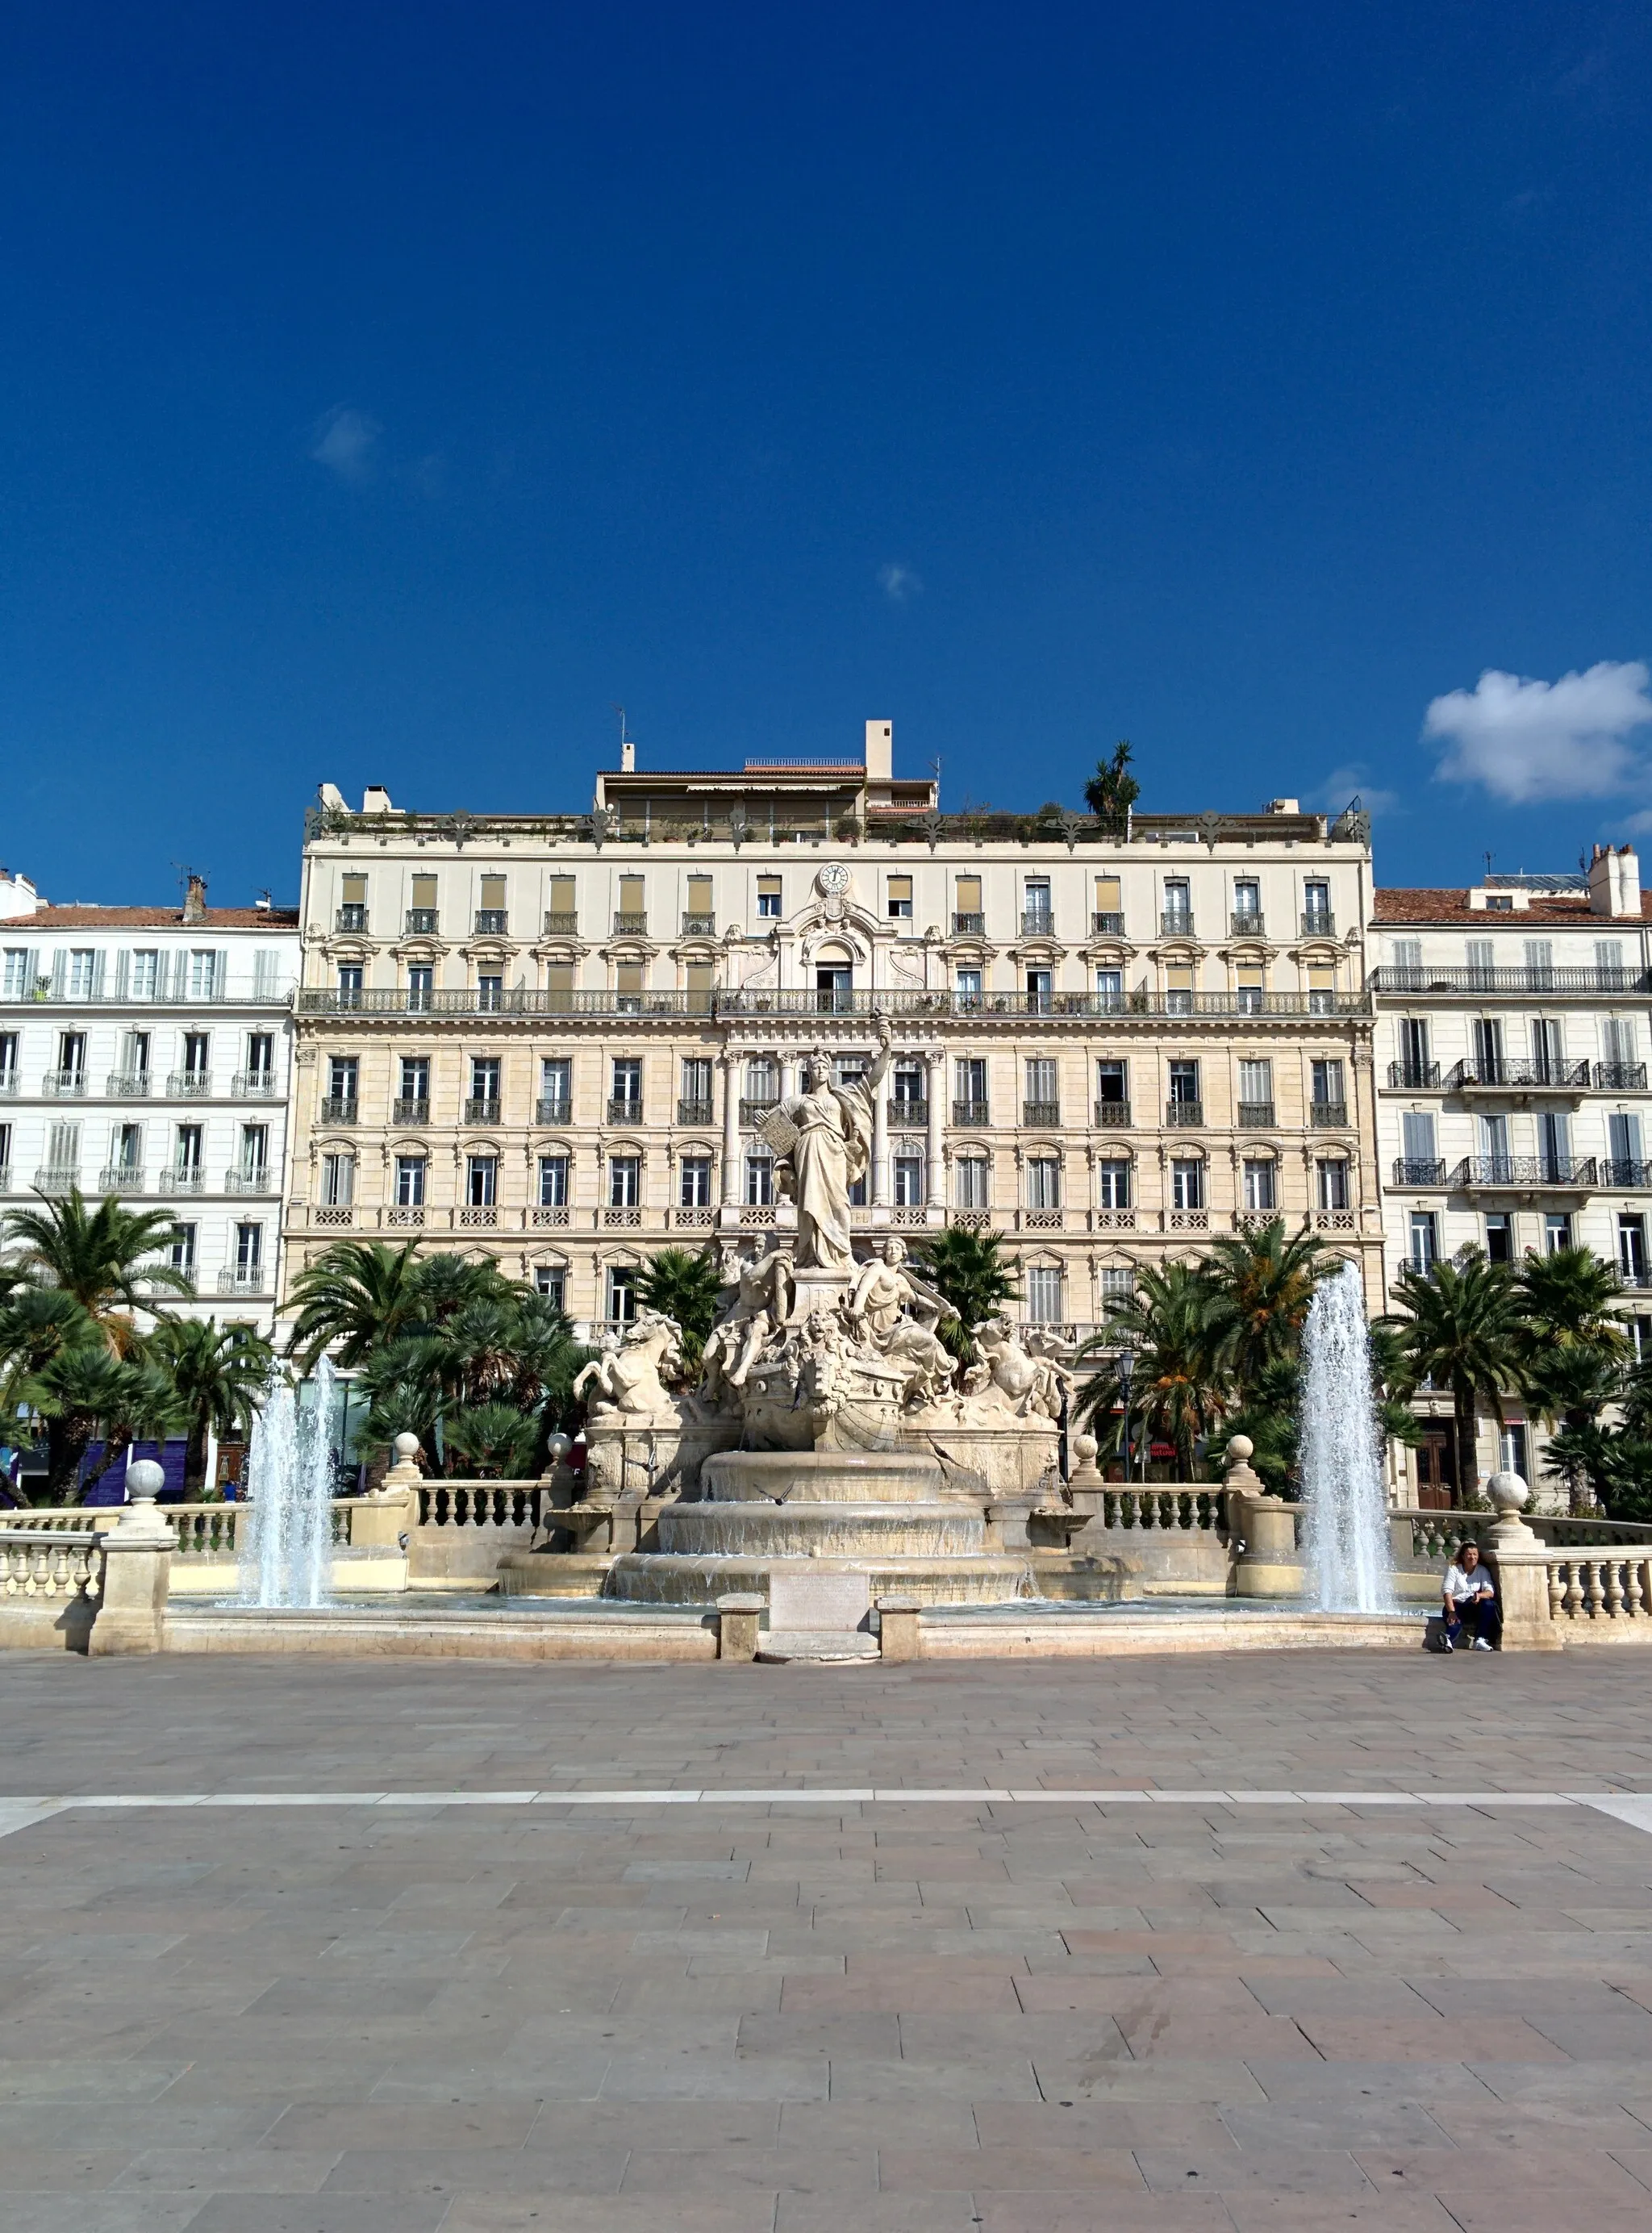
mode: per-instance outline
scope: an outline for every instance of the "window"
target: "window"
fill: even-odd
[[[498,1156],[490,1153],[478,1153],[467,1156],[465,1181],[465,1202],[472,1207],[491,1207],[497,1203]]]
[[[364,967],[358,963],[339,964],[337,970],[337,990],[340,1007],[344,1008],[359,1007],[364,983]]]
[[[615,1156],[609,1158],[608,1166],[608,1201],[610,1207],[630,1208],[639,1207],[641,1201],[641,1159],[634,1156]]]
[[[1511,895],[1487,895],[1485,904],[1487,912],[1513,912],[1513,900]]]
[[[1623,946],[1620,940],[1596,941],[1594,947],[1595,965],[1600,973],[1603,989],[1612,989],[1623,983]]]
[[[684,1110],[705,1113],[693,1116],[682,1115],[683,1122],[709,1122],[711,1118],[712,1094],[711,1059],[706,1058],[686,1058],[681,1061],[680,1090]]]
[[[1272,1158],[1247,1158],[1243,1164],[1243,1189],[1246,1211],[1252,1214],[1271,1214],[1277,1205],[1276,1164]]]
[[[1053,973],[1047,968],[1032,968],[1025,973],[1025,987],[1030,1012],[1049,1013],[1052,1006]]]
[[[1096,1061],[1096,1097],[1098,1103],[1115,1109],[1128,1103],[1128,1064],[1125,1059],[1101,1058]]]
[[[615,1004],[618,1012],[634,1014],[641,1013],[645,966],[641,961],[621,960],[615,963]]]
[[[480,933],[498,934],[505,932],[508,920],[507,881],[504,874],[488,873],[480,876],[478,917],[475,928]]]
[[[114,1167],[123,1173],[136,1173],[142,1166],[142,1127],[136,1123],[121,1123],[115,1128],[112,1138],[112,1160]],[[9,1162],[9,1156],[0,1156],[0,1162]]]
[[[1511,1182],[1513,1176],[1511,1156],[1508,1117],[1501,1113],[1480,1116],[1479,1120],[1479,1132],[1484,1177],[1506,1183]]]
[[[19,1063],[20,1035],[15,1032],[0,1032],[0,1077],[10,1089],[15,1090]]]
[[[955,880],[954,908],[953,928],[955,934],[981,934],[985,928],[982,881],[979,876],[959,875]]]
[[[1265,1005],[1263,967],[1260,962],[1241,960],[1234,966],[1236,1012],[1242,1014],[1259,1014],[1263,1012]]]
[[[1606,1064],[1620,1071],[1636,1064],[1637,1059],[1636,1025],[1633,1019],[1607,1019],[1603,1025],[1603,1043]],[[1631,1081],[1621,1078],[1617,1082],[1629,1084]]]
[[[1572,1216],[1569,1212],[1549,1212],[1545,1215],[1545,1253],[1553,1253],[1573,1246]]]
[[[1304,929],[1324,933],[1329,930],[1332,916],[1330,887],[1329,882],[1310,879],[1304,883]]]
[[[982,998],[983,980],[981,969],[977,967],[959,967],[955,973],[955,989],[959,1000],[971,1006],[979,1006]]]
[[[1402,1113],[1402,1182],[1426,1183],[1433,1176],[1437,1159],[1435,1118],[1431,1111],[1408,1110]]]
[[[421,1208],[426,1200],[426,1159],[421,1156],[403,1156],[396,1157],[394,1203],[402,1208]]]
[[[1494,1263],[1512,1264],[1515,1259],[1513,1218],[1510,1213],[1487,1213],[1485,1221],[1486,1252],[1488,1260]]]
[[[768,1105],[779,1098],[779,1075],[777,1064],[771,1056],[758,1056],[749,1059],[745,1070],[745,1097],[755,1104]]]
[[[637,1058],[615,1058],[612,1063],[611,1097],[614,1103],[632,1109],[640,1109],[641,1099],[641,1060]]]
[[[184,1273],[192,1279],[196,1267],[198,1227],[192,1223],[180,1223],[173,1226],[168,1247],[168,1260],[172,1269]]]
[[[1648,1283],[1648,1260],[1644,1217],[1637,1214],[1620,1214],[1617,1219],[1618,1260],[1621,1274],[1627,1285],[1643,1288]]]
[[[1489,989],[1493,982],[1495,948],[1494,941],[1488,939],[1469,939],[1466,944],[1466,959],[1471,983]]]
[[[1165,1014],[1174,1016],[1191,1016],[1193,1011],[1193,967],[1191,961],[1169,961],[1165,964],[1164,982]]]
[[[85,1033],[66,1032],[59,1034],[58,1047],[58,1070],[61,1077],[67,1080],[82,1081],[85,1072],[87,1042]]]
[[[1317,1109],[1345,1107],[1346,1101],[1343,1062],[1338,1058],[1315,1059],[1311,1064],[1311,1098]]]
[[[895,921],[911,921],[914,914],[913,880],[910,875],[890,875],[887,879],[886,912],[888,919]]]
[[[1191,886],[1186,879],[1170,878],[1166,880],[1163,888],[1163,928],[1168,932],[1187,932],[1192,928]]]
[[[1179,1210],[1200,1210],[1205,1207],[1204,1166],[1202,1160],[1195,1158],[1175,1158],[1171,1162],[1172,1188],[1172,1207]]]
[[[1316,1162],[1318,1207],[1323,1211],[1339,1212],[1347,1210],[1350,1205],[1348,1162],[1341,1158],[1324,1158]]]
[[[1246,1110],[1272,1110],[1273,1098],[1271,1060],[1265,1059],[1240,1060],[1239,1066],[1239,1094],[1242,1123]]]
[[[430,1060],[424,1057],[402,1057],[400,1063],[400,1099],[404,1103],[428,1103],[430,1093]]]
[[[959,1160],[956,1167],[957,1205],[960,1208],[985,1211],[990,1206],[990,1167],[985,1158],[980,1156],[967,1156]]]
[[[271,1034],[261,1032],[248,1034],[245,1052],[247,1082],[272,1080],[273,1075],[273,1038]],[[147,1037],[144,1034],[146,1058],[147,1051]],[[147,1069],[146,1059],[141,1067]]]
[[[348,1153],[333,1153],[323,1156],[322,1165],[322,1200],[324,1206],[344,1207],[353,1203],[354,1197],[354,1157]]]
[[[1423,1019],[1402,1019],[1399,1025],[1401,1084],[1426,1084],[1430,1064],[1429,1024]]]
[[[745,1158],[745,1201],[749,1206],[762,1207],[771,1205],[774,1200],[772,1158],[766,1152],[751,1152]]]
[[[367,878],[364,873],[346,873],[341,878],[341,902],[337,927],[341,931],[361,931],[367,928]]]
[[[1642,1157],[1642,1138],[1640,1117],[1634,1113],[1615,1113],[1608,1116],[1610,1184],[1635,1184]]]
[[[1024,1121],[1036,1125],[1059,1123],[1058,1064],[1054,1058],[1034,1058],[1024,1061],[1025,1084]]]
[[[409,966],[407,974],[408,1007],[409,1012],[428,1012],[433,1006],[434,967],[414,963]]]
[[[565,1058],[542,1058],[540,1071],[540,1122],[566,1122],[571,1101],[571,1060]]]
[[[1233,913],[1236,928],[1245,928],[1259,921],[1261,915],[1260,884],[1253,880],[1239,880],[1235,882],[1233,889]]]
[[[1538,1118],[1538,1139],[1539,1156],[1545,1178],[1565,1180],[1571,1175],[1571,1156],[1569,1116],[1564,1111],[1540,1112]]]
[[[1047,878],[1030,877],[1025,881],[1024,902],[1025,921],[1024,927],[1029,930],[1048,930],[1052,925],[1051,887]]]
[[[211,1060],[211,1043],[209,1034],[191,1032],[185,1035],[183,1042],[184,1060],[183,1066],[185,1076],[192,1080],[204,1082],[210,1074]]]
[[[712,1201],[712,1164],[709,1157],[703,1156],[689,1156],[683,1158],[680,1166],[679,1204],[685,1208],[708,1208]]]
[[[1415,1271],[1426,1273],[1438,1261],[1438,1214],[1432,1210],[1414,1210],[1410,1213],[1408,1262]]]
[[[335,1056],[330,1058],[328,1068],[328,1098],[335,1103],[356,1103],[358,1097],[359,1059],[352,1057]]]
[[[1524,956],[1529,985],[1535,990],[1551,984],[1553,976],[1553,953],[1552,941],[1545,939],[1528,939],[1524,941]]]
[[[238,1281],[250,1282],[259,1279],[262,1268],[263,1226],[255,1222],[239,1222],[235,1228],[235,1272]]]
[[[816,966],[816,1006],[823,1012],[849,1013],[851,1005],[852,968],[842,963],[833,962]]]
[[[78,1123],[55,1122],[47,1128],[47,1167],[55,1173],[77,1173],[80,1161],[80,1143],[81,1129]]]
[[[1122,970],[1109,967],[1098,967],[1095,972],[1095,988],[1098,1006],[1108,1012],[1121,1012],[1123,1006]]]
[[[634,1321],[637,1307],[636,1283],[637,1274],[634,1266],[613,1266],[608,1271],[608,1319],[615,1325],[625,1325]]]
[[[470,1096],[471,1109],[467,1111],[467,1121],[491,1121],[500,1104],[502,1062],[500,1058],[473,1056],[471,1060]]]
[[[987,1107],[987,1064],[985,1058],[958,1058],[955,1066],[955,1090],[957,1104],[968,1113],[964,1121],[984,1120]]]
[[[1101,1294],[1104,1318],[1111,1316],[1115,1312],[1128,1307],[1135,1299],[1136,1282],[1135,1266],[1128,1265],[1102,1266],[1101,1272]]]
[[[1527,1436],[1525,1425],[1519,1422],[1509,1422],[1501,1426],[1499,1434],[1499,1463],[1500,1470],[1514,1472],[1525,1479],[1527,1468]]]
[[[24,948],[7,948],[0,959],[0,990],[7,999],[21,999],[28,997],[33,989],[34,972],[30,950]]]
[[[622,874],[618,880],[618,909],[615,927],[617,930],[644,931],[647,926],[647,908],[644,877],[635,874]]]
[[[570,876],[552,876],[548,879],[546,931],[563,934],[569,934],[576,929],[577,921],[576,879]]]
[[[269,1127],[262,1123],[247,1123],[241,1127],[239,1146],[239,1168],[244,1177],[262,1176],[267,1173]]]
[[[1560,1083],[1564,1077],[1564,1060],[1561,1024],[1557,1019],[1534,1019],[1531,1024],[1531,1043],[1535,1083]]]
[[[1504,1056],[1502,1025],[1499,1019],[1493,1018],[1474,1019],[1472,1028],[1475,1069],[1480,1083],[1499,1083]]]
[[[477,983],[478,1012],[500,1012],[504,1006],[504,988],[502,974],[489,973],[478,973]]]
[[[572,1009],[574,986],[574,964],[552,961],[545,965],[544,975],[547,1006],[551,1011],[565,1012]]]
[[[203,1163],[204,1128],[200,1123],[185,1123],[176,1128],[173,1168],[178,1174],[194,1177],[200,1174]]]
[[[1128,1208],[1131,1200],[1131,1163],[1128,1158],[1115,1158],[1100,1162],[1096,1166],[1097,1202],[1101,1208],[1115,1210]]]
[[[9,1123],[0,1124],[0,1186],[9,1186],[12,1149],[12,1126]]]
[[[1172,1060],[1168,1069],[1169,1098],[1174,1106],[1196,1106],[1200,1103],[1200,1069],[1197,1060]]]
[[[563,1266],[538,1265],[533,1268],[533,1281],[536,1292],[549,1301],[559,1311],[565,1311],[566,1271]]]
[[[782,879],[775,876],[760,876],[758,880],[757,893],[757,912],[758,918],[779,918],[782,913]]]
[[[569,1197],[569,1159],[565,1153],[541,1155],[538,1160],[538,1201],[541,1206],[560,1208],[567,1206]]]
[[[898,1106],[904,1108],[917,1108],[925,1104],[927,1097],[926,1071],[921,1064],[907,1060],[897,1063],[892,1077],[892,1098]]]
[[[685,931],[709,933],[714,925],[713,879],[707,874],[689,874],[686,879]]]
[[[211,999],[220,996],[224,989],[221,956],[212,950],[192,950],[190,956],[189,974],[189,995],[192,999]]]
[[[1027,1165],[1027,1205],[1030,1209],[1053,1210],[1061,1207],[1061,1164],[1055,1157],[1036,1156],[1030,1159]]]
[[[922,1206],[925,1199],[925,1160],[922,1154],[907,1151],[896,1155],[893,1162],[894,1198],[896,1206],[913,1208]]]
[[[96,981],[98,956],[94,949],[72,949],[68,958],[68,991],[71,999],[85,999],[92,996]]]
[[[1042,1325],[1060,1324],[1062,1318],[1063,1295],[1063,1272],[1058,1266],[1035,1266],[1028,1267],[1024,1276],[1028,1318],[1031,1322]]]
[[[1333,1014],[1337,1006],[1336,965],[1330,962],[1310,962],[1307,971],[1309,1013],[1316,1015]]]
[[[1123,925],[1121,879],[1115,875],[1097,875],[1094,880],[1094,916],[1091,932],[1100,934],[1122,934]]]
[[[684,989],[687,996],[687,1012],[695,1015],[711,1014],[714,984],[714,965],[708,961],[689,960],[683,964]]]
[[[415,919],[407,924],[409,931],[432,932],[435,929],[439,903],[437,875],[426,872],[416,872],[410,878],[410,908]]]

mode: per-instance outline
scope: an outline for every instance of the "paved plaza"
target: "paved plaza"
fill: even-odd
[[[1352,2227],[1436,2233],[1652,2227],[1652,1833],[1564,1795],[1652,1790],[1652,1705],[1635,1654],[1519,1661],[1323,1655],[901,1668],[534,1666],[255,1658],[0,1661],[7,1737],[0,1793],[81,1802],[48,1814],[1,1805],[0,2223],[18,2233],[653,2233],[1236,2232]]]

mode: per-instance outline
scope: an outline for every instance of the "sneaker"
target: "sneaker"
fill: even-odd
[[[1448,1637],[1443,1642],[1443,1650],[1446,1654],[1452,1654],[1454,1650],[1455,1647],[1452,1640]]]
[[[1476,1637],[1473,1648],[1477,1650],[1490,1651],[1493,1647],[1487,1639],[1481,1637]]]

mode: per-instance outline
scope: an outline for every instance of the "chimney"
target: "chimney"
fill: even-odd
[[[378,784],[369,784],[365,788],[362,809],[363,815],[388,814],[393,811],[389,793],[384,786]]]
[[[1271,815],[1296,815],[1300,811],[1299,802],[1297,798],[1279,798],[1266,802],[1265,811]]]
[[[890,720],[869,719],[865,723],[865,739],[864,759],[866,778],[869,781],[892,779],[893,724]]]
[[[1618,850],[1597,844],[1594,847],[1588,877],[1591,913],[1614,919],[1641,917],[1642,911],[1638,856],[1629,844]]]
[[[198,924],[205,921],[206,886],[205,879],[197,872],[188,871],[186,875],[186,889],[181,919],[185,924]]]
[[[41,903],[36,889],[27,877],[0,866],[0,920],[12,920],[28,916],[36,912]]]
[[[621,747],[621,772],[629,774],[635,772],[635,740],[622,739]]]

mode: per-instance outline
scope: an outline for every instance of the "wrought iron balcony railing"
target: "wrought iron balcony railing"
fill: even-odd
[[[646,935],[647,928],[647,915],[646,911],[615,911],[613,921],[615,934]]]
[[[643,1105],[641,1099],[624,1097],[610,1097],[607,1104],[608,1119],[608,1123],[641,1125],[643,1122]]]
[[[985,1100],[955,1100],[952,1105],[952,1122],[956,1126],[988,1126],[991,1122],[989,1104]]]
[[[1318,937],[1331,937],[1335,935],[1335,916],[1331,910],[1311,910],[1303,913],[1300,919],[1301,934],[1304,938]]]
[[[80,1182],[79,1166],[49,1166],[36,1169],[34,1180],[34,1189],[45,1196],[65,1196],[78,1188]]]
[[[358,1120],[359,1103],[355,1095],[343,1096],[322,1096],[320,1104],[320,1121],[326,1124],[346,1126],[354,1124]]]
[[[159,1189],[163,1195],[198,1195],[205,1192],[205,1171],[198,1166],[182,1166],[162,1169],[159,1175]]]
[[[392,1122],[400,1125],[422,1126],[429,1123],[430,1103],[427,1097],[401,1097],[392,1101]]]
[[[1193,917],[1190,911],[1174,909],[1163,911],[1161,916],[1161,934],[1168,937],[1190,937],[1193,935]]]
[[[708,1126],[713,1122],[713,1103],[709,1098],[680,1097],[677,1103],[677,1122],[681,1124],[695,1126]]]
[[[464,1103],[464,1122],[467,1124],[494,1125],[501,1120],[502,1103],[500,1097],[487,1096],[472,1096],[466,1098]]]
[[[406,911],[404,918],[405,934],[412,935],[433,935],[439,931],[439,909],[427,908],[412,908]]]
[[[1024,937],[1037,937],[1054,938],[1053,912],[1043,909],[1024,910],[1020,918],[1021,934]]]
[[[1240,1128],[1272,1128],[1275,1123],[1275,1103],[1271,1100],[1261,1102],[1239,1102],[1237,1105],[1237,1121]]]
[[[265,1195],[276,1191],[276,1175],[268,1165],[233,1167],[225,1173],[224,1191],[230,1195]]]
[[[1232,915],[1230,920],[1231,934],[1235,937],[1248,937],[1260,939],[1265,936],[1265,917],[1260,912],[1241,911]]]
[[[578,919],[577,911],[558,910],[546,910],[543,915],[543,931],[546,935],[570,937],[577,936]]]
[[[1345,1100],[1316,1101],[1311,1103],[1311,1124],[1317,1128],[1344,1128],[1349,1123],[1348,1105]]]
[[[364,933],[367,928],[367,911],[364,903],[345,903],[337,908],[335,915],[335,930],[343,933]]]
[[[1444,1187],[1447,1177],[1447,1166],[1442,1159],[1402,1158],[1395,1159],[1393,1167],[1393,1182],[1395,1186],[1408,1188],[1428,1188]]]
[[[1652,1187],[1652,1165],[1642,1160],[1608,1158],[1600,1163],[1600,1184],[1608,1188],[1631,1191],[1645,1190]]]
[[[1436,1063],[1418,1063],[1395,1060],[1389,1066],[1389,1084],[1391,1088],[1412,1090],[1426,1090],[1438,1088],[1441,1084],[1441,1066]]]
[[[1649,972],[1616,966],[1565,965],[1562,966],[1437,967],[1431,965],[1384,965],[1370,973],[1372,991],[1387,993],[1454,993],[1528,994],[1537,992],[1561,996],[1645,991],[1649,986]]]
[[[277,1081],[273,1070],[262,1069],[234,1073],[231,1081],[231,1093],[237,1097],[273,1097],[277,1092]]]
[[[142,1168],[124,1163],[119,1163],[103,1168],[100,1174],[100,1190],[104,1195],[140,1195],[145,1191],[145,1174]]]
[[[1499,1058],[1465,1059],[1454,1065],[1447,1081],[1448,1090],[1528,1089],[1572,1090],[1590,1085],[1590,1064],[1586,1062],[1571,1063],[1562,1060]]]
[[[571,1099],[561,1097],[540,1097],[537,1103],[536,1123],[545,1125],[566,1125],[571,1122]]]
[[[474,933],[479,935],[505,935],[508,931],[508,909],[477,909],[474,917]]]
[[[49,1097],[82,1097],[88,1090],[88,1075],[84,1070],[79,1068],[47,1071],[42,1079],[42,1094]]]
[[[980,936],[985,934],[985,913],[978,911],[953,912],[952,918],[953,934],[958,936]]]
[[[712,912],[685,911],[681,917],[683,935],[715,935],[715,915]]]
[[[1568,1156],[1473,1156],[1463,1159],[1453,1170],[1449,1182],[1454,1188],[1554,1190],[1573,1192],[1592,1189],[1599,1182],[1596,1159]]]
[[[212,1090],[212,1077],[211,1071],[185,1071],[168,1074],[166,1090],[167,1097],[196,1099],[210,1097]]]
[[[1094,936],[1108,935],[1121,937],[1124,934],[1124,917],[1122,912],[1094,910],[1091,915],[1091,932]]]
[[[1022,1108],[1022,1125],[1047,1129],[1058,1128],[1061,1123],[1059,1101],[1027,1099],[1024,1101]]]
[[[1598,1063],[1594,1065],[1593,1077],[1596,1089],[1602,1090],[1644,1090],[1647,1082],[1647,1065],[1642,1063]]]
[[[1165,1123],[1167,1127],[1201,1127],[1205,1122],[1202,1100],[1173,1099],[1166,1103]]]
[[[146,1071],[126,1071],[109,1073],[106,1079],[106,1092],[108,1097],[148,1097],[151,1091],[151,1073]]]
[[[754,1126],[765,1116],[778,1106],[778,1096],[768,1097],[742,1097],[739,1102],[739,1123],[744,1127]]]
[[[1116,1129],[1128,1128],[1131,1121],[1131,1105],[1128,1099],[1098,1099],[1094,1105],[1094,1124],[1098,1129]]]
[[[221,1296],[260,1296],[270,1291],[270,1278],[260,1266],[241,1267],[223,1268],[218,1275],[217,1290]]]

